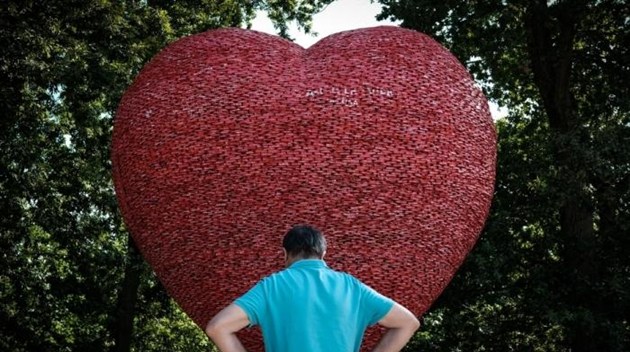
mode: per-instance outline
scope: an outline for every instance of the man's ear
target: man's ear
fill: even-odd
[[[288,258],[288,255],[286,250],[283,246],[282,248],[284,256],[284,261],[286,262]]]
[[[326,251],[324,251],[322,255],[322,260],[326,254]]]

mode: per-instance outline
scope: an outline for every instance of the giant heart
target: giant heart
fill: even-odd
[[[241,28],[216,29],[180,39],[162,50],[145,66],[123,96],[115,116],[112,151],[115,188],[121,211],[132,237],[170,295],[201,329],[211,317],[263,278],[283,268],[282,237],[293,224],[306,223],[321,229],[328,239],[328,251],[325,260],[332,269],[347,272],[421,316],[444,289],[480,235],[489,211],[495,179],[496,136],[486,99],[463,66],[446,49],[424,34],[390,25],[335,33],[307,49],[279,37]],[[261,332],[257,326],[238,333],[248,351],[263,351]],[[377,325],[366,330],[361,351],[372,348],[385,329]],[[314,322],[305,322],[306,327],[316,329]]]

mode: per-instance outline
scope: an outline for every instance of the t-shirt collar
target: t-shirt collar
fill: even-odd
[[[296,261],[289,266],[289,268],[310,267],[318,268],[323,267],[327,268],[328,267],[324,260],[320,259],[301,259]]]

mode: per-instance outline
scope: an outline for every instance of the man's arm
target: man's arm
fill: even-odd
[[[222,310],[209,321],[206,327],[205,332],[218,348],[222,352],[247,352],[235,333],[249,325],[249,319],[245,311],[236,304],[233,303]]]
[[[384,327],[389,328],[375,347],[371,352],[397,352],[401,350],[413,335],[420,325],[419,321],[411,312],[401,305],[395,302],[393,306],[389,311],[378,323]]]

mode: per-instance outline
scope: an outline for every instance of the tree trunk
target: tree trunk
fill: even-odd
[[[140,281],[140,275],[142,270],[143,260],[136,245],[129,235],[127,262],[123,284],[118,297],[118,301],[116,313],[116,322],[114,328],[115,343],[112,350],[114,352],[126,352],[130,351],[131,342],[133,330],[134,312]]]
[[[559,200],[561,256],[566,267],[561,271],[571,282],[565,302],[574,317],[566,324],[568,344],[572,352],[597,351],[596,321],[601,311],[601,302],[597,302],[595,287],[598,280],[598,263],[595,255],[597,247],[594,225],[594,210],[592,197],[589,192],[589,178],[581,157],[588,148],[588,141],[585,140],[576,105],[570,89],[573,44],[576,28],[582,9],[569,3],[557,17],[558,32],[553,37],[550,32],[551,23],[546,0],[530,1],[526,25],[529,35],[529,52],[535,83],[539,90],[555,143],[554,158],[559,171],[558,180],[562,185],[562,196]]]

